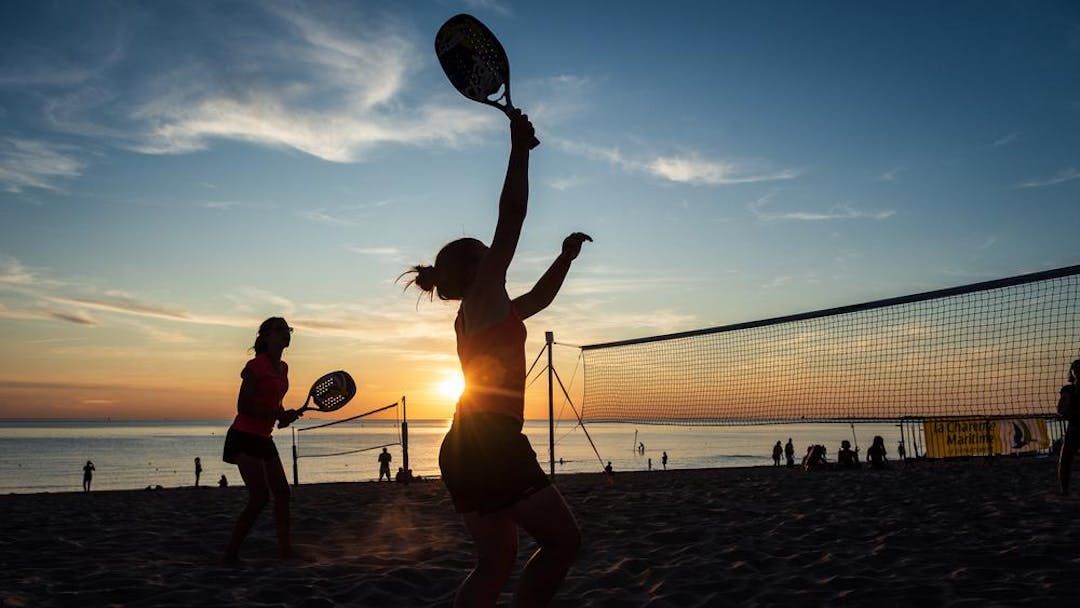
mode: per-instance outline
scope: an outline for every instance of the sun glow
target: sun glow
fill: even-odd
[[[465,387],[464,379],[460,371],[446,372],[444,379],[438,385],[438,390],[439,394],[449,399],[456,401],[458,400]]]

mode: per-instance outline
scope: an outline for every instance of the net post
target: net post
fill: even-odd
[[[298,452],[296,442],[297,435],[295,427],[292,430],[292,443],[293,477],[293,486],[299,486],[298,475]]]
[[[408,434],[408,427],[406,413],[406,398],[403,394],[401,398],[401,413],[402,417],[401,428],[402,455],[403,461],[403,468],[407,476],[409,471]]]
[[[549,432],[549,458],[550,476],[553,480],[555,474],[554,441],[553,397],[553,373],[552,358],[553,332],[547,330],[545,337],[547,352],[548,394]]]

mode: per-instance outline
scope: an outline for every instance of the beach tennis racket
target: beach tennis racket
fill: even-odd
[[[467,98],[499,109],[508,115],[514,108],[511,98],[510,73],[509,63],[505,50],[494,34],[476,18],[468,14],[458,14],[447,20],[439,29],[435,38],[435,51],[444,72],[454,87]],[[535,148],[540,142],[534,137],[530,147]]]
[[[297,410],[297,414],[302,415],[306,410],[315,409],[322,412],[331,412],[339,409],[348,403],[356,394],[356,386],[354,380],[348,372],[340,370],[326,374],[314,382],[303,406]]]

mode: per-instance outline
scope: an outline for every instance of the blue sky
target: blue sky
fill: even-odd
[[[410,264],[431,261],[441,244],[462,234],[490,239],[508,146],[505,117],[454,92],[431,50],[435,30],[455,12],[473,12],[499,35],[511,58],[514,101],[531,115],[543,144],[533,154],[530,214],[510,278],[511,294],[527,290],[571,230],[593,235],[556,304],[530,322],[530,358],[548,329],[562,342],[581,344],[706,327],[859,302],[1079,263],[1080,241],[1072,228],[1080,189],[1080,6],[1070,2],[365,2],[7,2],[0,6],[0,398],[0,416],[226,416],[232,411],[237,375],[259,320],[280,313],[298,327],[289,356],[296,388],[329,369],[344,367],[357,374],[364,401],[377,406],[405,394],[431,416],[453,411],[436,387],[455,369],[451,304],[418,302],[393,281]],[[577,351],[561,351],[562,365],[573,371]]]

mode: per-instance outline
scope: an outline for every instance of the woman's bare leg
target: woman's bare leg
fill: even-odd
[[[466,608],[495,606],[500,593],[508,578],[517,554],[518,542],[517,527],[506,511],[481,516],[475,512],[464,514],[463,519],[476,544],[478,556],[477,565],[466,578],[459,589],[453,605],[457,608]]]
[[[238,554],[240,546],[252,527],[257,517],[269,499],[269,487],[265,465],[263,461],[245,454],[237,456],[237,465],[242,478],[249,493],[248,502],[238,518],[231,537],[227,545],[223,559],[226,563],[238,561]]]
[[[510,516],[538,542],[539,547],[529,560],[520,578],[514,599],[514,606],[525,607],[548,605],[578,554],[581,544],[580,532],[570,509],[555,486],[549,486],[527,498],[517,503],[510,510]]]

